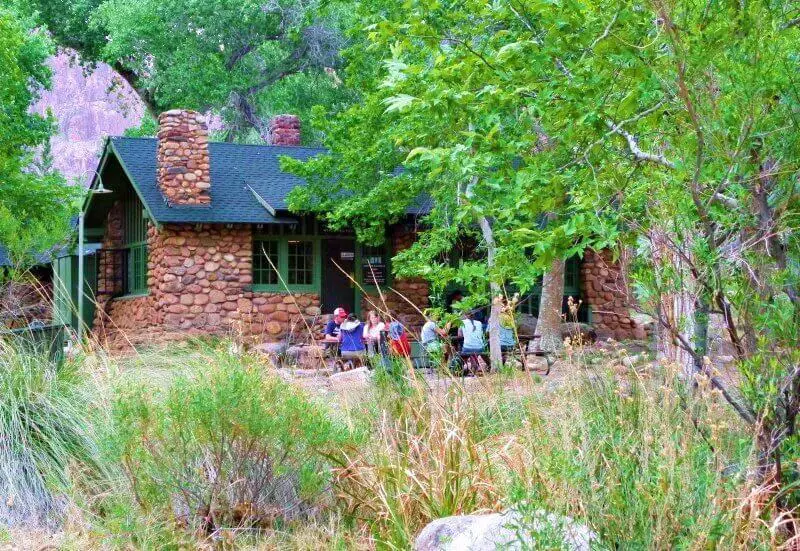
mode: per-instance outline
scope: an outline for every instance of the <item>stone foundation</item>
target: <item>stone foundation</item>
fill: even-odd
[[[582,295],[585,308],[589,308],[591,322],[599,338],[630,339],[646,339],[645,331],[630,317],[630,306],[632,301],[624,274],[623,263],[613,261],[611,250],[593,251],[587,249],[581,267]]]

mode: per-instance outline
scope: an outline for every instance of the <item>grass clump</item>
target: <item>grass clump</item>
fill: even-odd
[[[752,441],[717,395],[701,387],[692,396],[665,371],[644,378],[633,374],[621,380],[608,373],[583,382],[554,397],[547,407],[532,408],[527,441],[528,447],[513,475],[519,477],[511,496],[515,506],[529,513],[540,509],[572,516],[594,529],[608,548],[667,549],[748,548],[764,536],[757,526],[744,527],[737,524],[737,507],[745,481],[743,477],[751,458]],[[739,546],[741,531],[748,532],[748,545]],[[741,476],[731,476],[731,466],[737,466]]]
[[[347,450],[337,455],[339,467],[336,471],[335,487],[345,514],[369,528],[377,544],[382,548],[410,549],[417,533],[428,523],[436,518],[491,509],[500,502],[493,465],[484,441],[477,437],[478,412],[457,383],[441,394],[432,394],[412,367],[398,361],[389,372],[376,372],[375,400],[377,404],[372,435],[360,448]]]
[[[121,389],[113,405],[113,436],[111,440],[113,454],[121,464],[140,514],[153,521],[171,522],[193,536],[223,538],[235,534],[273,528],[294,520],[314,517],[323,505],[330,474],[323,457],[327,449],[345,444],[350,435],[331,421],[326,408],[312,401],[300,391],[261,369],[255,362],[218,350],[197,369],[186,370],[167,385],[152,386],[144,382],[134,382]]]
[[[80,371],[77,364],[69,362],[59,366],[49,360],[46,354],[33,354],[25,346],[18,348],[13,343],[0,341],[0,524],[7,526],[28,525],[53,527],[61,521],[68,500],[66,496],[70,488],[72,467],[85,468],[87,472],[96,472],[102,469],[97,441],[89,415],[92,408],[87,379]]]

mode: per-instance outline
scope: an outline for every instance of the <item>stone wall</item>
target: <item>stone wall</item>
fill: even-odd
[[[101,250],[97,254],[97,268],[96,307],[93,325],[93,333],[107,344],[120,340],[124,341],[129,338],[135,341],[137,337],[149,334],[156,329],[155,307],[152,296],[145,296],[118,298],[122,293],[123,272],[127,269],[124,263],[124,257],[119,250],[123,243],[123,211],[121,202],[115,202],[107,216]],[[148,231],[155,231],[151,224]]]
[[[320,297],[315,294],[293,294],[256,292],[252,290],[252,230],[246,226],[226,227],[222,225],[165,225],[158,233],[153,229],[150,236],[149,286],[154,297],[157,323],[167,331],[184,331],[190,334],[209,334],[234,333],[247,336],[257,336],[267,340],[275,340],[284,336],[294,327],[294,332],[303,332],[306,322],[313,323],[320,312]]]
[[[383,310],[388,309],[392,316],[410,329],[415,331],[420,329],[425,320],[420,311],[424,311],[429,305],[429,285],[427,281],[421,278],[395,278],[391,286],[396,292],[387,289],[383,294],[383,301],[375,294],[369,294],[362,297],[361,306],[364,318],[367,311],[373,309]],[[416,239],[416,234],[413,228],[407,225],[397,225],[391,229],[391,254],[394,255],[401,251],[410,247]],[[370,301],[378,307],[373,306]]]
[[[35,321],[47,323],[51,322],[53,317],[53,293],[52,272],[49,267],[34,267],[19,280],[10,280],[0,283],[0,328],[9,329],[24,327]]]
[[[208,130],[203,116],[193,111],[172,110],[159,114],[159,121],[157,159],[157,180],[162,193],[169,204],[176,205],[208,205],[211,201],[211,192],[210,165],[208,149]]]
[[[252,235],[249,226],[227,227],[223,225],[166,224],[159,229],[148,226],[148,296],[110,298],[119,292],[111,283],[116,275],[110,265],[101,264],[100,272],[108,271],[108,278],[102,277],[98,295],[104,297],[95,322],[96,332],[105,336],[108,342],[143,342],[158,338],[179,338],[193,335],[234,334],[264,341],[279,340],[289,334],[301,341],[308,338],[308,328],[319,338],[326,317],[321,315],[319,294],[312,293],[289,294],[252,291]],[[383,296],[393,316],[416,331],[424,321],[417,309],[395,293],[389,291]],[[420,279],[396,279],[392,285],[422,311],[428,306],[428,283]],[[112,207],[103,246],[110,248],[118,246],[121,239],[121,227],[118,223],[120,210]],[[411,246],[415,236],[412,228],[398,227],[392,232],[392,254]],[[362,306],[364,312],[372,307],[363,299]]]
[[[614,261],[610,250],[595,251],[587,250],[581,268],[582,296],[585,307],[590,309],[592,323],[599,338],[632,339],[644,339],[646,335],[644,329],[631,318],[630,306],[632,301],[624,274],[624,263]]]

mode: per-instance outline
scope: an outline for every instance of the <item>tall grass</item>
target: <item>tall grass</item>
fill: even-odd
[[[335,487],[348,515],[369,526],[379,546],[392,549],[409,549],[418,531],[434,518],[494,509],[501,499],[494,469],[485,442],[476,437],[479,418],[468,396],[457,383],[439,395],[430,394],[421,377],[406,362],[396,361],[389,372],[377,369],[375,401],[377,405],[372,436],[359,449],[345,449],[337,456],[339,467],[336,471]]]
[[[0,524],[11,526],[23,524],[53,526],[61,520],[67,501],[65,495],[69,492],[71,467],[87,467],[91,470],[101,470],[99,448],[89,416],[92,407],[87,381],[82,375],[77,364],[68,362],[59,367],[42,354],[31,353],[30,347],[16,346],[10,342],[0,341]]]
[[[517,507],[529,512],[538,508],[575,517],[595,530],[606,547],[624,549],[748,549],[768,545],[771,535],[758,524],[739,522],[738,508],[752,454],[752,440],[732,413],[702,381],[699,390],[690,397],[667,368],[643,375],[631,370],[623,377],[606,372],[574,384],[547,403],[529,408],[530,420],[523,432],[527,444],[515,459],[513,501]]]

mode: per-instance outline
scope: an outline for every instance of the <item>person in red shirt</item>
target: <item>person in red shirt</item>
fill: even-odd
[[[406,333],[401,323],[396,321],[392,321],[389,327],[389,334],[391,353],[395,355],[409,358],[411,354],[411,346]]]

